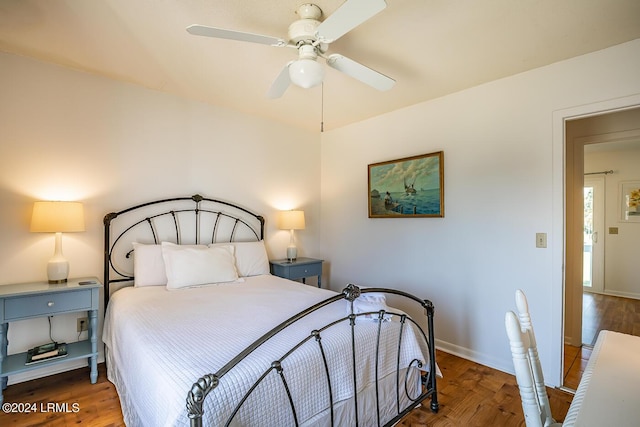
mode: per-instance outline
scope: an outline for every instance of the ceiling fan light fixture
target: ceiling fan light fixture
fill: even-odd
[[[324,68],[316,60],[310,59],[298,59],[290,64],[288,68],[289,72],[289,76],[292,83],[302,88],[308,89],[316,86],[322,83],[324,75]]]
[[[337,54],[326,55],[330,43],[334,42],[387,7],[386,0],[343,0],[342,4],[329,16],[321,22],[323,12],[317,5],[310,3],[302,4],[297,11],[299,18],[289,25],[288,40],[240,31],[194,24],[187,27],[187,31],[193,35],[240,41],[280,47],[296,48],[298,52],[298,60],[292,61],[282,68],[267,94],[268,99],[280,98],[292,83],[304,89],[315,87],[323,83],[324,71],[324,62],[321,66],[317,61],[318,56],[325,59],[328,66],[378,90],[388,90],[395,84],[395,80],[344,56]]]

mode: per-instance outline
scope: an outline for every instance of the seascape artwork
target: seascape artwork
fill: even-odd
[[[443,151],[429,154],[384,162],[369,165],[369,181],[368,185],[369,193],[369,217],[374,218],[409,217],[444,217],[443,158]]]

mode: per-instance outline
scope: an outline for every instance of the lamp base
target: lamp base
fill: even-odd
[[[49,284],[56,284],[68,282],[67,281],[69,269],[69,262],[65,259],[53,259],[48,262],[47,267],[47,275]]]
[[[290,262],[292,262],[296,260],[297,258],[297,248],[294,246],[290,246],[288,247],[287,248],[287,260]]]

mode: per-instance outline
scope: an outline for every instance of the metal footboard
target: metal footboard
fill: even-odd
[[[328,330],[337,325],[348,324],[351,332],[351,347],[343,350],[345,363],[352,363],[353,401],[356,427],[360,425],[358,414],[358,376],[356,370],[356,330],[361,323],[356,320],[362,316],[373,316],[377,322],[376,353],[374,357],[375,369],[375,395],[378,426],[391,426],[430,397],[430,409],[434,412],[438,411],[436,380],[436,359],[434,337],[434,307],[430,300],[422,300],[408,293],[394,289],[380,288],[363,288],[350,284],[339,294],[318,303],[291,317],[262,336],[215,373],[204,375],[194,383],[186,398],[187,413],[192,427],[203,426],[204,404],[206,397],[223,382],[225,375],[256,350],[306,317],[324,307],[345,300],[350,302],[351,313],[317,327],[278,358],[265,367],[263,372],[242,398],[231,404],[234,409],[224,425],[231,425],[238,413],[256,389],[268,375],[275,373],[279,378],[291,412],[292,425],[298,426],[301,422],[294,398],[291,393],[288,373],[282,364],[302,346],[310,342],[316,343],[327,382],[320,387],[326,387],[328,396],[326,404],[331,426],[340,425],[334,412],[335,400],[325,346],[323,340]],[[399,323],[400,330],[396,347],[393,351],[397,354],[395,368],[395,396],[384,396],[379,386],[378,365],[382,354],[389,354],[390,349],[380,348],[382,339],[386,329],[382,327],[390,318]],[[399,296],[403,307],[407,304],[419,304],[424,311],[426,322],[426,333],[422,325],[405,313],[394,309],[364,312],[354,311],[354,302],[365,293],[379,293]],[[413,359],[408,365],[401,366],[401,351],[403,338],[409,324],[428,350],[428,369],[422,360]],[[382,419],[381,404],[394,398],[395,414],[391,419]],[[416,368],[420,370],[421,383],[420,392],[416,393],[409,383],[409,373]]]

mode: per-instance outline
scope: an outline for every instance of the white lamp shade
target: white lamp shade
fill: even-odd
[[[47,274],[49,283],[62,283],[67,281],[69,269],[69,264],[62,252],[62,232],[80,232],[85,230],[84,213],[82,204],[78,202],[48,201],[34,202],[30,231],[33,232],[51,232],[56,233],[54,254],[47,264]]]
[[[300,210],[291,210],[289,211],[284,211],[280,212],[279,223],[279,228],[289,230],[300,230],[305,228],[305,222],[304,211]]]
[[[290,64],[288,68],[289,72],[289,76],[292,83],[300,87],[307,89],[318,85],[322,83],[324,75],[324,70],[323,66],[313,59],[298,59]]]
[[[85,231],[85,226],[83,206],[81,202],[45,201],[34,202],[30,231],[33,232],[78,232]]]

